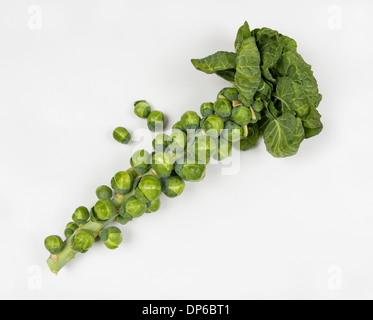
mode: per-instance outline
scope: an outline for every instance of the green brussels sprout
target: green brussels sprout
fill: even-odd
[[[259,113],[263,110],[264,106],[262,102],[260,101],[254,101],[252,105],[252,107],[254,110],[254,111]]]
[[[116,217],[115,221],[122,225],[126,225],[129,222],[133,220],[132,216],[131,216],[128,214],[126,214],[126,217],[124,217],[120,216],[120,215]]]
[[[135,192],[136,197],[140,200],[146,202],[155,200],[159,198],[161,194],[161,188],[160,179],[154,176],[148,175],[141,178],[138,183]]]
[[[152,213],[158,211],[161,205],[161,203],[160,199],[155,199],[157,200],[150,201],[147,203],[148,209],[147,207],[146,213]]]
[[[218,147],[217,151],[214,155],[213,158],[218,161],[220,161],[224,160],[230,156],[232,148],[232,144],[228,141],[223,139],[224,138],[219,138],[218,141]]]
[[[151,112],[151,108],[150,104],[147,101],[143,100],[139,100],[141,101],[136,101],[134,104],[134,111],[137,116],[141,118],[148,118],[148,117]]]
[[[73,250],[77,251],[81,253],[85,253],[92,247],[95,242],[95,238],[94,234],[90,231],[86,230],[81,230],[76,233],[76,234],[72,240],[72,244]]]
[[[74,213],[72,217],[72,220],[79,226],[83,225],[87,223],[90,217],[90,215],[89,211],[86,207],[82,206],[78,208],[77,208]]]
[[[64,234],[66,238],[67,238],[71,237],[78,228],[79,226],[73,222],[69,222],[71,223],[68,223],[65,229]]]
[[[178,129],[182,131],[184,131],[184,126],[183,128],[182,123],[183,122],[179,121],[177,122],[173,125],[172,129]]]
[[[224,129],[221,135],[221,137],[228,141],[232,143],[236,142],[240,140],[243,133],[243,128],[234,122],[229,120],[225,122],[225,124]]]
[[[185,182],[178,176],[169,176],[171,177],[161,179],[162,192],[168,197],[173,198],[177,197],[177,196],[181,195],[184,190],[185,186]]]
[[[226,99],[230,101],[231,102],[238,100],[239,93],[237,89],[232,87],[228,87],[230,88],[225,88],[220,91],[218,95],[218,99]]]
[[[171,137],[166,134],[162,133],[163,134],[158,134],[152,143],[153,147],[153,149],[157,152],[161,152],[165,150],[170,143],[171,141]]]
[[[250,109],[244,106],[241,106],[233,108],[231,119],[233,121],[237,124],[242,126],[245,125],[249,124],[252,118],[252,114]]]
[[[99,236],[100,239],[104,241],[104,243],[107,248],[112,250],[117,249],[122,242],[123,238],[121,230],[116,227],[110,227],[100,231]]]
[[[127,194],[130,190],[131,191],[134,179],[134,176],[132,171],[130,170],[126,170],[128,171],[122,171],[115,174],[111,181],[111,185],[115,192],[121,195]]]
[[[165,119],[163,113],[159,111],[152,111],[148,116],[148,120],[147,125],[150,131],[154,132],[163,129],[163,127]]]
[[[100,200],[98,201],[97,201],[94,207],[95,217],[100,220],[103,221],[109,220],[115,213],[115,208],[113,204],[110,200]]]
[[[120,208],[119,212],[120,216],[126,219],[131,218],[129,217],[135,218],[139,217],[143,215],[147,209],[147,204],[144,202],[138,199],[134,196],[132,196],[123,203]]]
[[[197,163],[208,164],[210,160],[210,159],[215,153],[217,148],[215,140],[209,136],[203,135],[199,136],[197,136],[191,141],[189,146],[188,147],[188,152],[190,155],[190,157],[194,159]]]
[[[131,138],[131,136],[127,129],[123,127],[117,127],[113,132],[113,136],[115,140],[123,144],[127,144],[130,142]]]
[[[108,188],[110,187],[103,185],[105,186],[101,186],[96,189],[96,195],[98,199],[103,200],[110,200],[112,198],[113,194],[111,188]]]
[[[165,178],[171,175],[172,171],[173,171],[174,165],[175,160],[167,153],[161,152],[153,155],[152,160],[152,167],[154,170],[160,177]]]
[[[224,122],[219,116],[215,115],[210,115],[203,121],[203,125],[202,126],[203,130],[205,131],[207,135],[213,137],[213,138],[217,138],[221,133],[221,132],[224,127]]]
[[[208,103],[203,103],[200,108],[200,112],[203,118],[207,117],[214,114],[214,110],[213,108],[214,104],[210,102]]]
[[[177,129],[173,129],[171,136],[170,135],[171,142],[166,150],[170,150],[171,152],[175,152],[184,150],[185,147],[187,142],[187,136],[185,132],[181,130]]]
[[[61,251],[63,247],[63,243],[62,239],[58,236],[54,235],[47,237],[44,242],[45,248],[52,254],[57,254]]]
[[[206,174],[206,165],[202,164],[193,164],[186,162],[187,163],[179,164],[179,163],[175,165],[175,170],[179,177],[185,181],[196,182],[203,180]]]
[[[230,101],[226,99],[219,99],[215,102],[214,106],[214,110],[215,112],[219,117],[226,118],[230,116],[232,111],[232,106]]]
[[[150,168],[151,161],[151,157],[149,153],[145,150],[139,150],[134,153],[130,160],[130,163],[132,167],[135,171],[136,173],[141,175],[147,172]]]
[[[181,122],[183,127],[185,131],[190,130],[197,130],[200,126],[200,122],[201,120],[197,113],[193,111],[188,111],[184,113],[181,119]]]

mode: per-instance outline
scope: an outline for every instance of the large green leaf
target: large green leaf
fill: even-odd
[[[283,113],[294,111],[298,117],[306,117],[310,110],[312,104],[304,90],[304,87],[300,85],[291,79],[287,77],[278,78],[275,97],[281,101],[282,109]]]
[[[257,31],[255,35],[256,41],[260,52],[261,60],[261,73],[266,79],[270,81],[275,82],[276,80],[270,72],[270,68],[274,67],[281,56],[283,50],[283,46],[279,38],[278,32],[274,30],[267,28],[262,28]]]
[[[319,134],[322,130],[323,129],[323,125],[321,121],[321,116],[320,114],[315,107],[311,107],[309,114],[303,119],[303,124],[305,132],[305,136],[307,139]]]
[[[251,34],[249,25],[247,21],[245,21],[244,25],[239,28],[236,38],[235,43],[235,48],[236,52],[238,52],[243,42],[244,41],[250,37],[251,37]]]
[[[291,50],[296,51],[297,49],[297,45],[296,41],[289,37],[285,36],[281,34],[279,34],[279,38],[283,47],[284,51],[288,51]]]
[[[235,78],[236,70],[234,69],[229,69],[227,70],[217,71],[216,74],[217,75],[226,80],[232,83],[233,85],[235,82]]]
[[[245,40],[244,40],[238,53],[236,61],[236,74],[235,78],[236,82],[236,86],[239,92],[239,100],[243,102],[247,107],[252,103],[254,95],[259,87],[261,83],[260,60],[260,54],[255,41],[255,37],[251,37]]]
[[[192,59],[192,63],[196,69],[204,72],[208,74],[212,74],[221,71],[235,69],[236,65],[236,53],[221,51],[204,58],[200,59]]]
[[[301,120],[296,118],[293,114],[287,113],[278,118],[273,120],[269,123],[264,131],[263,135],[267,150],[270,153],[275,157],[288,157],[296,154],[298,150],[300,145],[304,138],[304,131]]]

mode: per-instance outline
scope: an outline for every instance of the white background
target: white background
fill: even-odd
[[[372,63],[373,49],[371,35],[373,25],[371,1],[237,1],[198,0],[178,1],[38,0],[28,1],[0,0],[0,297],[23,299],[347,299],[373,299],[373,211],[372,180],[373,142]],[[266,152],[262,139],[258,147],[242,155],[239,174],[227,176],[221,174],[222,166],[210,166],[205,181],[189,185],[179,199],[164,199],[159,213],[145,216],[123,227],[125,242],[118,251],[110,251],[100,244],[71,263],[56,277],[50,273],[45,262],[48,255],[43,246],[44,238],[50,234],[61,234],[76,207],[94,205],[96,186],[109,183],[114,172],[125,169],[134,147],[117,144],[111,137],[113,128],[121,124],[132,130],[145,126],[145,122],[134,116],[132,102],[138,99],[147,99],[158,109],[167,114],[171,125],[187,110],[197,110],[202,102],[214,100],[217,93],[226,84],[224,80],[195,71],[189,59],[202,57],[219,50],[232,50],[236,32],[246,19],[252,28],[268,26],[297,40],[300,54],[312,65],[324,98],[319,108],[325,127],[320,136],[304,142],[297,156],[286,159],[274,159]]]

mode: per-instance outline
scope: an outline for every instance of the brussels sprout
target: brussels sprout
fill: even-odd
[[[219,116],[215,115],[209,115],[203,122],[202,128],[205,131],[207,135],[213,137],[213,138],[217,138],[221,133],[221,131],[224,127],[224,122]]]
[[[152,167],[154,170],[160,177],[165,178],[171,175],[172,172],[174,167],[174,159],[167,153],[162,152],[160,153],[156,153],[152,158]]]
[[[206,165],[202,164],[195,164],[186,163],[182,164],[176,164],[175,166],[175,170],[179,177],[185,181],[196,182],[203,180],[206,174]]]
[[[97,201],[94,207],[95,216],[100,220],[103,221],[109,220],[115,213],[115,209],[113,203],[109,200],[100,200],[98,201]]]
[[[74,213],[72,217],[72,219],[76,224],[80,226],[86,224],[88,221],[90,217],[90,214],[87,208],[83,206],[82,206],[78,208],[77,208]]]
[[[203,103],[200,108],[200,112],[203,118],[207,117],[214,114],[214,110],[213,108],[214,104],[210,102],[208,103]]]
[[[224,129],[221,135],[221,137],[228,141],[232,143],[236,142],[240,140],[243,133],[243,130],[241,126],[232,121],[226,121],[225,124]]]
[[[134,196],[133,196],[128,199],[121,205],[119,213],[120,213],[120,216],[126,219],[131,218],[129,217],[135,218],[139,217],[143,215],[147,209],[147,204],[144,202],[138,199]]]
[[[191,141],[189,146],[188,147],[188,153],[190,153],[191,158],[195,158],[194,159],[197,163],[208,164],[208,161],[209,163],[211,157],[215,154],[217,148],[215,140],[210,137],[211,136],[201,135],[203,136],[199,136],[195,137],[195,139]]]
[[[218,95],[218,99],[226,99],[230,101],[231,102],[235,101],[233,100],[238,100],[239,93],[237,89],[235,88],[229,87],[231,88],[225,88],[220,91]]]
[[[163,129],[163,127],[165,119],[163,113],[159,111],[152,111],[148,116],[148,120],[147,125],[150,131],[154,132]]]
[[[179,121],[177,122],[173,125],[172,129],[178,129],[182,131],[184,131],[184,126],[183,128],[182,123],[183,122]]]
[[[175,152],[184,150],[185,147],[187,142],[187,136],[185,132],[181,130],[177,129],[173,129],[172,133],[170,137],[171,138],[171,142],[166,150],[170,150],[171,152]]]
[[[123,241],[123,237],[121,231],[121,230],[116,227],[110,227],[100,231],[99,235],[100,239],[104,241],[104,243],[107,248],[112,250],[117,249],[122,242]]]
[[[57,254],[61,251],[63,247],[63,243],[62,239],[58,236],[54,235],[47,237],[44,242],[45,248],[52,254]]]
[[[65,229],[64,234],[66,238],[68,238],[72,236],[74,232],[78,229],[79,226],[73,222],[69,222],[71,223],[68,223]]]
[[[148,209],[147,207],[146,213],[152,213],[158,211],[161,205],[161,203],[160,199],[155,199],[157,200],[150,201],[147,203]]]
[[[230,101],[226,99],[219,99],[215,102],[214,106],[214,110],[217,115],[223,118],[226,118],[230,116],[232,111],[232,106]]]
[[[98,199],[103,200],[109,200],[111,199],[113,194],[111,188],[110,188],[107,186],[101,186],[96,189],[96,195]]]
[[[126,214],[125,217],[120,216],[120,215],[116,217],[115,221],[121,224],[121,225],[125,225],[129,222],[133,220],[132,216],[131,216],[128,214]]]
[[[151,157],[149,153],[145,150],[139,150],[134,153],[130,160],[130,163],[132,167],[135,171],[136,173],[141,175],[147,172],[150,168],[151,161]]]
[[[252,107],[256,113],[257,111],[258,113],[262,111],[264,107],[263,103],[260,101],[254,101],[252,105]]]
[[[92,247],[95,242],[95,238],[94,234],[90,231],[86,230],[81,230],[77,232],[72,241],[72,244],[73,250],[77,251],[81,253],[85,253]]]
[[[171,177],[161,179],[162,192],[168,197],[173,198],[177,197],[177,196],[181,195],[184,190],[185,186],[185,182],[178,176],[169,176]]]
[[[115,140],[123,144],[127,144],[130,142],[131,138],[131,136],[127,129],[123,127],[117,127],[113,132],[113,136]]]
[[[123,171],[116,173],[114,177],[112,178],[111,183],[112,188],[119,194],[122,195],[126,194],[130,191],[131,191],[134,179],[134,176],[132,171],[130,170],[126,170],[128,171]]]
[[[222,139],[224,138],[219,138],[218,141],[218,147],[217,151],[214,155],[213,158],[216,160],[221,161],[229,157],[231,153],[232,148],[232,144],[226,140]]]
[[[163,134],[158,134],[152,143],[153,147],[153,149],[157,152],[161,152],[165,150],[170,143],[171,141],[171,137],[166,134],[162,133]]]
[[[143,177],[139,180],[135,193],[136,197],[140,200],[146,202],[155,200],[159,198],[161,194],[161,188],[160,179],[154,176],[148,175]]]
[[[249,124],[252,118],[252,114],[249,108],[248,108],[244,106],[238,106],[240,107],[233,108],[231,119],[233,121],[237,124],[242,126],[245,125]]]
[[[136,101],[134,104],[134,111],[137,116],[141,118],[147,118],[149,115],[151,111],[151,107],[149,103],[144,100],[139,100],[141,101]]]
[[[197,130],[200,126],[200,120],[201,120],[197,113],[193,111],[188,111],[184,113],[181,119],[182,127],[183,125],[184,130]]]

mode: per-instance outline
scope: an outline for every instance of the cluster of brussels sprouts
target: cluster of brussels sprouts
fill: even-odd
[[[123,240],[122,232],[116,227],[108,227],[113,221],[123,225],[147,213],[157,212],[161,204],[160,197],[162,193],[171,198],[181,195],[185,187],[185,181],[194,182],[203,180],[206,174],[206,166],[212,158],[219,161],[229,157],[234,143],[240,141],[247,131],[247,125],[256,121],[255,111],[243,105],[238,99],[238,91],[234,88],[225,88],[219,93],[215,103],[210,102],[201,104],[200,115],[193,111],[186,112],[182,115],[181,120],[175,123],[170,134],[162,133],[157,134],[152,143],[153,149],[152,154],[145,150],[137,150],[129,160],[131,166],[128,170],[117,172],[111,180],[110,186],[101,186],[97,188],[96,193],[98,200],[90,210],[83,206],[76,209],[72,217],[73,221],[68,223],[64,233],[67,240],[63,241],[59,236],[50,236],[45,239],[45,246],[51,254],[49,265],[54,272],[69,261],[58,261],[65,257],[71,258],[77,253],[85,253],[92,247],[94,243],[101,240],[109,249],[117,249]],[[150,131],[155,132],[164,125],[165,117],[161,111],[152,111],[148,102],[142,100],[134,103],[134,112],[138,117],[147,119],[147,125]],[[113,133],[114,138],[121,143],[127,144],[131,139],[131,134],[124,127],[117,127]],[[70,254],[62,254],[63,250]]]

